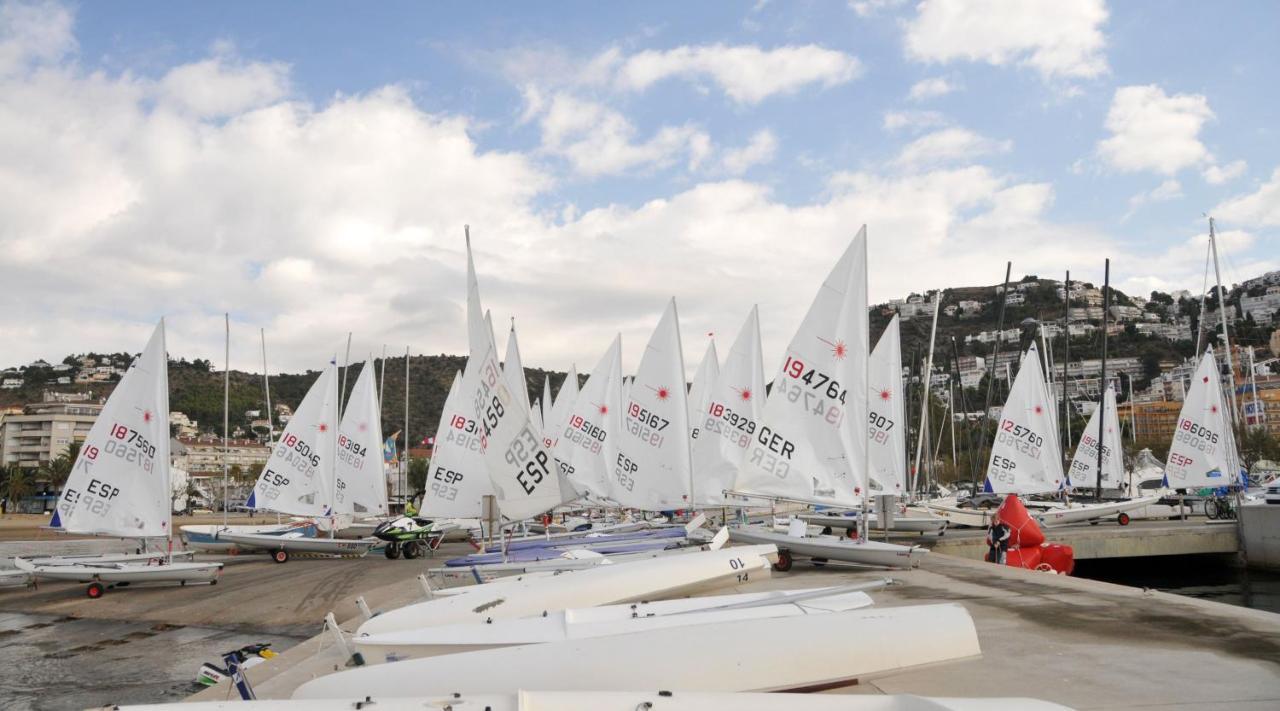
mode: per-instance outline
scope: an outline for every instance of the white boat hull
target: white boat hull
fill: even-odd
[[[780,617],[857,609],[872,605],[872,599],[865,592],[823,588],[687,598],[683,599],[565,610],[540,616],[494,621],[488,624],[465,623],[359,637],[353,640],[366,661],[379,663],[504,647],[598,637],[678,626]]]
[[[888,530],[895,532],[911,532],[940,535],[944,532],[948,524],[947,519],[932,515],[904,516],[894,515]],[[798,514],[799,518],[817,526],[830,527],[835,531],[842,531],[858,525],[858,519],[855,517],[817,513],[815,514]],[[876,530],[885,530],[879,524],[878,514],[872,513],[868,517],[869,526]]]
[[[365,556],[371,548],[379,543],[376,539],[352,540],[348,539],[296,536],[290,534],[274,535],[228,531],[217,531],[216,539],[233,543],[242,550],[277,551],[286,551],[290,553],[298,553],[343,556]]]
[[[522,689],[555,689],[571,691],[605,691],[629,688],[669,688],[694,691],[783,691],[849,683],[860,678],[899,671],[912,667],[975,657],[980,653],[976,631],[968,612],[957,603],[838,612],[790,617],[693,625],[587,639],[488,650],[368,666],[316,678],[300,686],[293,694],[294,699],[324,699],[380,695],[395,697],[434,695],[456,690],[479,693],[514,693]]]
[[[823,535],[799,537],[755,527],[738,527],[730,530],[730,539],[738,543],[776,545],[780,551],[785,550],[793,555],[888,568],[908,568],[917,566],[928,551],[920,546],[906,546],[873,541],[862,541]]]
[[[772,544],[725,550],[708,551],[635,562],[624,565],[605,565],[586,570],[534,577],[516,582],[481,585],[462,593],[411,605],[381,614],[363,623],[356,633],[361,636],[454,623],[504,619],[540,614],[545,611],[594,606],[679,596],[768,577],[771,563],[776,558],[777,550]]]
[[[1113,517],[1125,512],[1143,508],[1154,504],[1161,498],[1157,496],[1149,496],[1140,498],[1110,503],[1077,505],[1068,507],[1052,509],[1032,515],[1042,525],[1048,527]]]
[[[142,563],[113,563],[66,565],[36,565],[22,558],[14,558],[17,569],[27,572],[37,579],[46,579],[88,583],[93,582],[115,583],[170,582],[211,582],[217,579],[222,567],[221,563],[178,562],[153,565]]]
[[[315,529],[314,523],[308,520],[281,524],[224,526],[220,524],[200,524],[186,525],[179,527],[180,534],[187,547],[197,551],[227,553],[236,552],[241,549],[237,544],[224,538],[220,540],[216,535],[222,532],[265,534],[283,534],[294,530]]]
[[[840,695],[772,693],[577,691],[521,691],[514,694],[450,694],[437,697],[390,698],[379,696],[358,699],[225,701],[105,707],[117,711],[351,711],[359,706],[380,711],[427,711],[431,709],[453,709],[461,711],[632,711],[651,708],[663,711],[1071,711],[1070,707],[1030,698],[951,698],[904,695]]]
[[[162,552],[151,552],[149,553],[122,553],[118,554],[50,556],[42,557],[26,557],[27,561],[38,566],[79,565],[107,564],[112,563],[128,563],[150,561],[162,561],[170,558],[169,554]],[[172,558],[192,558],[195,553],[188,551],[179,551],[172,554]]]
[[[907,510],[914,513],[920,513],[937,516],[946,519],[950,526],[958,526],[978,528],[987,528],[990,524],[990,518],[995,509],[983,509],[961,508],[956,505],[932,503],[927,502],[917,505],[909,506]]]

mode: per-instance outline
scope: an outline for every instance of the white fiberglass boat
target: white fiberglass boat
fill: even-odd
[[[198,551],[226,553],[239,551],[237,544],[224,538],[219,540],[217,536],[218,532],[228,532],[273,535],[279,535],[295,531],[308,535],[313,535],[316,529],[315,522],[308,520],[274,524],[251,525],[193,524],[179,527],[180,534],[187,547]]]
[[[491,648],[597,637],[669,627],[852,610],[872,605],[872,600],[862,589],[885,586],[887,580],[867,585],[686,598],[671,600],[564,610],[537,616],[495,621],[480,625],[472,623],[448,625],[359,637],[354,642],[367,661],[382,662],[474,651]]]
[[[889,531],[900,532],[913,532],[927,534],[942,535],[947,528],[948,519],[927,513],[913,516],[894,515],[889,526]],[[843,530],[856,532],[859,519],[856,515],[821,513],[802,514],[797,517],[812,524],[838,531]],[[879,515],[873,512],[868,515],[868,526],[873,529],[884,530],[879,524]]]
[[[829,535],[794,535],[790,533],[779,533],[763,527],[753,526],[745,526],[730,529],[730,539],[738,543],[755,544],[773,544],[778,548],[779,554],[775,569],[785,572],[790,569],[794,556],[808,557],[816,562],[837,561],[888,568],[909,568],[917,566],[928,550],[919,546],[906,546],[868,540],[859,540]],[[802,521],[795,521],[797,530],[803,530],[806,524]]]
[[[1161,496],[1148,496],[1129,500],[1094,504],[1075,504],[1034,513],[1032,517],[1044,526],[1055,526],[1086,521],[1094,522],[1116,516],[1120,525],[1127,525],[1130,519],[1129,512],[1147,507],[1158,502]]]
[[[320,677],[302,685],[292,694],[295,699],[322,699],[380,694],[393,697],[434,695],[461,688],[481,693],[513,693],[521,689],[545,688],[578,691],[604,691],[629,688],[673,688],[697,691],[781,691],[843,685],[865,677],[900,671],[908,668],[975,657],[980,653],[975,627],[966,609],[954,603],[851,611],[692,625],[592,638],[486,650],[367,666]],[[770,650],[777,653],[754,653],[750,650]]]
[[[693,553],[617,565],[607,565],[549,576],[538,576],[517,582],[481,585],[462,593],[411,605],[384,613],[363,623],[356,633],[361,636],[460,622],[519,617],[575,607],[586,607],[684,595],[769,576],[771,563],[778,553],[773,544]]]
[[[287,562],[291,555],[298,553],[317,555],[342,556],[365,556],[373,546],[380,544],[376,539],[367,539],[357,540],[306,536],[297,532],[275,535],[271,534],[249,533],[232,530],[222,530],[215,533],[215,540],[233,543],[241,550],[263,550],[271,552],[273,560],[279,563]]]
[[[226,701],[102,707],[104,711],[349,711],[362,707],[382,711],[429,711],[435,709],[451,709],[458,711],[632,711],[638,709],[659,709],[663,711],[1071,711],[1070,707],[1030,698],[952,698],[905,695],[834,695],[786,693],[575,691],[520,691],[513,694],[470,694],[452,693],[434,697],[391,698],[381,696],[318,700],[286,700]]]
[[[18,556],[14,561],[16,567],[37,578],[90,583],[87,594],[92,598],[101,597],[106,588],[103,584],[155,582],[178,582],[184,585],[189,582],[206,582],[215,585],[221,570],[221,564],[209,563],[153,561],[146,563],[85,563],[69,565],[38,565]]]

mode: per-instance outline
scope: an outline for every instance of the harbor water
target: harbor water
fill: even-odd
[[[1271,612],[1280,613],[1280,573],[1246,568],[1238,563],[1234,556],[1210,555],[1186,555],[1139,558],[1120,558],[1077,561],[1074,575],[1078,577],[1155,590]]]

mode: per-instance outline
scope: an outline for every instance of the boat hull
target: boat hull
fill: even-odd
[[[730,530],[730,539],[739,543],[776,545],[780,551],[785,550],[793,555],[888,568],[908,568],[917,566],[928,551],[920,546],[905,546],[874,541],[860,541],[823,535],[799,537],[755,527],[741,527]]]
[[[947,519],[929,515],[922,516],[894,516],[888,530],[895,532],[912,532],[926,534],[941,535],[949,524]],[[816,514],[799,514],[798,518],[819,526],[828,526],[838,531],[858,526],[857,516],[848,516],[818,513]],[[872,513],[868,519],[870,527],[877,530],[884,530],[879,524],[878,514]]]
[[[480,693],[514,693],[522,689],[557,689],[571,691],[604,691],[629,688],[671,688],[694,691],[781,691],[851,683],[860,678],[900,671],[907,668],[975,657],[981,652],[972,619],[961,605],[945,604],[879,609],[875,608],[790,617],[702,624],[591,638],[488,650],[367,666],[323,676],[301,685],[292,696],[298,700],[381,695],[395,697],[433,695],[461,688]],[[751,650],[802,650],[803,654],[747,653]]]
[[[1150,496],[1130,500],[1100,504],[1088,504],[1047,510],[1033,515],[1034,519],[1043,526],[1049,527],[1113,517],[1125,512],[1144,508],[1156,504],[1162,497]]]
[[[216,580],[221,571],[222,563],[186,563],[180,562],[155,565],[132,563],[62,565],[37,565],[21,558],[14,558],[15,566],[36,578],[77,582],[135,583],[152,582],[210,582]]]
[[[275,535],[281,535],[291,532],[298,532],[304,535],[313,536],[317,534],[314,523],[308,521],[281,524],[224,526],[220,524],[186,525],[180,527],[180,535],[187,546],[195,550],[210,552],[233,552],[241,550],[237,544],[224,538],[220,540],[217,534],[221,531]]]
[[[272,551],[283,550],[288,552],[337,556],[365,556],[371,548],[380,542],[375,539],[353,540],[348,539],[295,536],[291,534],[277,535],[219,531],[216,535],[218,540],[234,543],[240,550],[261,551]]]

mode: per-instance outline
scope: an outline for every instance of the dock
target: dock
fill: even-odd
[[[1109,523],[1092,526],[1086,523],[1043,528],[1047,541],[1072,546],[1076,560],[1215,554],[1234,555],[1240,550],[1236,523],[1232,521],[1208,522],[1202,517],[1185,521],[1134,521],[1125,527]],[[988,550],[983,529],[950,529],[930,545],[935,552],[981,562]]]

